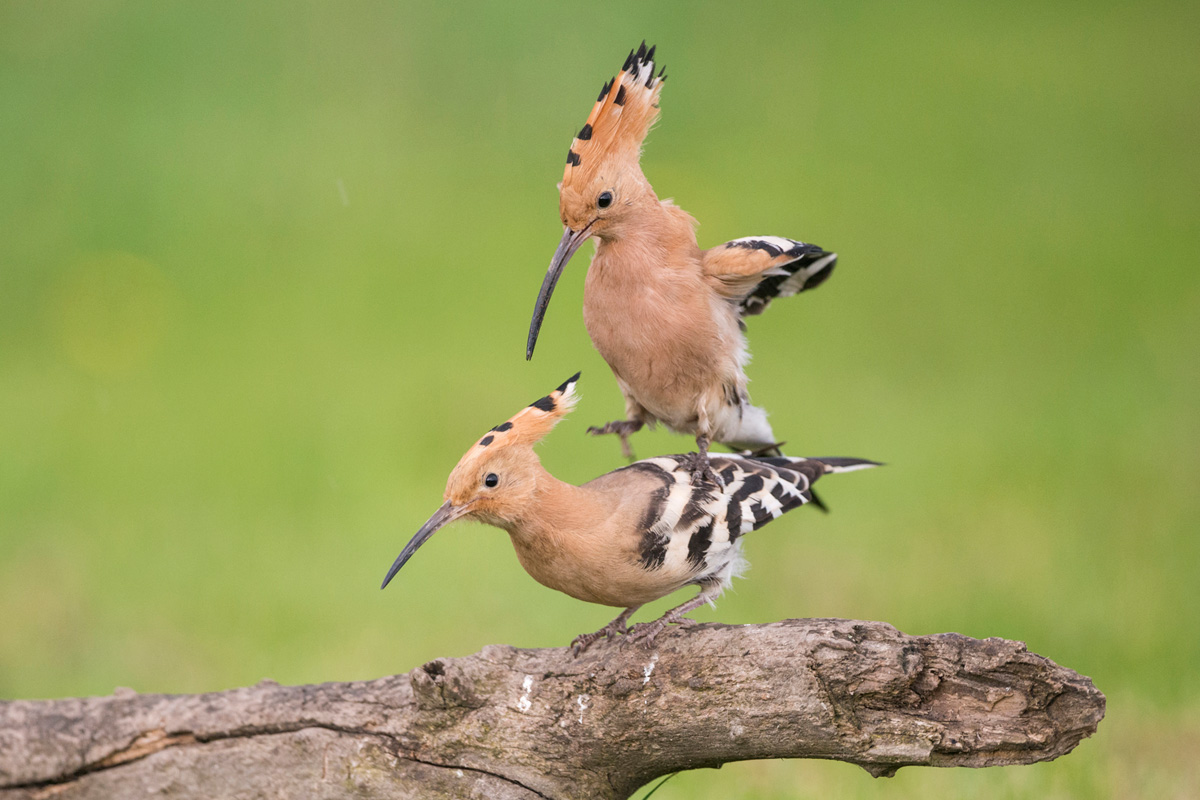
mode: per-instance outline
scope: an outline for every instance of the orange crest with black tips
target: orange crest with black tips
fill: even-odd
[[[658,102],[662,84],[665,79],[665,67],[655,76],[654,47],[647,48],[644,41],[636,51],[631,51],[618,75],[604,85],[596,102],[584,125],[572,142],[561,186],[565,188],[590,182],[604,166],[636,165],[639,159],[642,143],[659,114]]]
[[[578,399],[575,388],[581,373],[577,373],[552,392],[524,408],[505,422],[496,426],[479,440],[464,457],[485,452],[520,444],[531,446],[547,435],[560,420],[573,409]]]
[[[481,484],[489,472],[500,472],[506,479],[528,473],[537,459],[532,447],[551,431],[556,424],[574,407],[577,400],[575,387],[579,377],[577,373],[551,393],[539,399],[481,437],[462,457],[449,476],[445,493],[446,499],[460,505],[472,498],[478,498]]]

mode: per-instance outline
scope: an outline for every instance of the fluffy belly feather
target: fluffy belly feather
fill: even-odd
[[[670,306],[670,314],[634,301],[612,303],[603,298],[584,303],[585,324],[596,348],[635,400],[660,421],[678,432],[696,433],[702,415],[712,416],[741,392],[744,381],[738,357],[741,347],[740,335],[734,322],[732,336],[720,336],[721,327],[713,317],[712,310],[703,305],[690,311]]]

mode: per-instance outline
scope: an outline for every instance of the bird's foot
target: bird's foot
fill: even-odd
[[[683,629],[694,627],[700,623],[692,619],[681,616],[673,618],[668,614],[654,621],[646,623],[639,623],[629,628],[628,633],[622,643],[640,643],[648,649],[653,648],[656,642],[657,636],[665,630],[668,625],[675,625]]]
[[[634,461],[634,454],[629,443],[629,437],[641,429],[645,423],[637,420],[618,420],[609,422],[603,426],[590,426],[587,431],[589,435],[602,435],[615,434],[619,436],[623,456],[630,461]]]
[[[692,477],[693,483],[710,483],[724,490],[725,486],[724,479],[712,469],[708,453],[690,453],[685,456],[684,466],[692,471]]]
[[[594,643],[602,638],[610,640],[618,635],[626,634],[630,629],[626,627],[626,619],[618,617],[603,628],[592,633],[579,635],[572,641],[571,646],[574,656],[578,657]]]

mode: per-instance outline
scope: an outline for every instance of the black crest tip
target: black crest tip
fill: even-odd
[[[581,371],[576,373],[561,384],[556,390],[559,392],[565,392],[570,385],[577,382],[580,379]]]

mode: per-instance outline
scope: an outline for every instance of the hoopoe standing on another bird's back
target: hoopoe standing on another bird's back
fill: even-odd
[[[405,546],[383,580],[383,588],[436,530],[459,518],[471,518],[507,530],[523,568],[540,583],[581,600],[626,609],[604,629],[574,639],[577,654],[599,638],[628,632],[651,643],[667,624],[687,622],[682,615],[706,602],[713,603],[743,566],[741,536],[812,500],[811,484],[825,474],[877,466],[876,462],[847,458],[761,458],[732,455],[713,455],[710,466],[722,476],[722,487],[695,480],[688,456],[670,455],[639,461],[577,487],[559,480],[543,468],[533,448],[575,404],[578,373],[555,390],[488,432],[465,454],[449,476],[442,505]],[[637,608],[692,583],[701,587],[697,596],[654,621],[627,629],[626,624]]]
[[[695,235],[695,220],[669,200],[660,201],[640,168],[640,149],[659,112],[658,100],[666,70],[655,75],[654,48],[643,45],[627,59],[617,78],[605,84],[593,109],[571,146],[560,190],[560,216],[566,229],[545,277],[534,311],[527,342],[527,358],[531,358],[548,303],[565,264],[584,241],[594,236],[600,241],[586,277],[583,313],[589,336],[615,375],[626,402],[626,418],[588,431],[619,434],[626,457],[632,457],[627,436],[658,420],[674,431],[695,434],[699,452],[691,461],[699,479],[721,480],[707,463],[709,441],[717,441],[735,449],[778,453],[777,442],[763,410],[750,404],[744,368],[748,360],[742,317],[761,313],[773,298],[789,296],[821,284],[831,273],[838,257],[815,245],[778,237],[747,237],[701,251]]]

